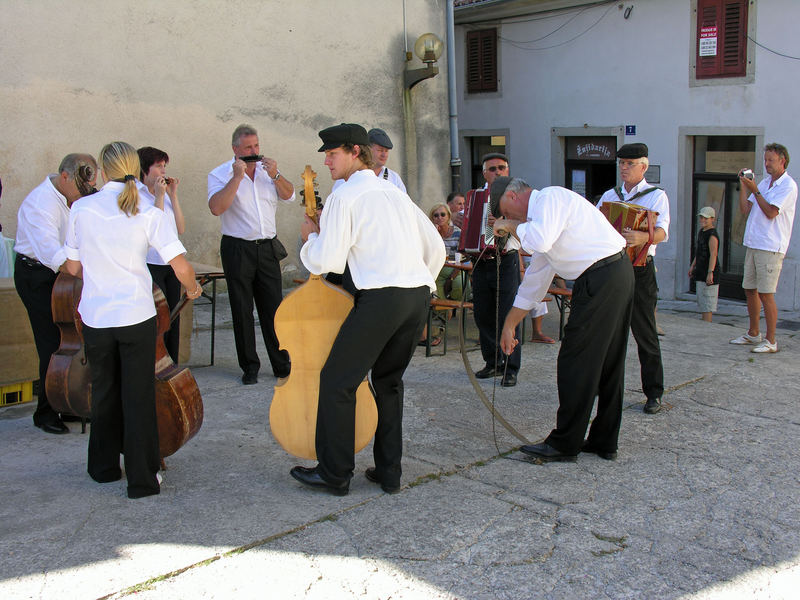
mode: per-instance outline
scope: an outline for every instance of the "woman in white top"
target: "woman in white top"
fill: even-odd
[[[185,220],[178,198],[178,178],[166,178],[166,166],[169,162],[169,157],[165,151],[149,146],[137,149],[140,162],[139,189],[142,205],[153,205],[165,213],[169,225],[177,237],[185,232]],[[154,282],[164,293],[170,311],[177,305],[180,299],[181,285],[170,265],[165,262],[153,247],[147,252],[147,264]],[[165,346],[173,362],[178,364],[180,335],[180,316],[172,322],[170,329],[164,335]]]
[[[128,498],[136,498],[158,494],[160,489],[157,473],[160,462],[154,386],[155,362],[156,312],[152,294],[152,281],[146,262],[147,249],[153,246],[172,267],[192,300],[202,293],[192,268],[184,256],[185,251],[161,210],[140,204],[136,177],[141,168],[136,150],[125,142],[114,142],[102,148],[98,162],[106,183],[99,192],[76,201],[71,209],[65,245],[66,268],[73,275],[83,274],[83,289],[79,310],[84,324],[83,335],[92,378],[91,430],[88,453],[88,473],[97,482],[117,481],[121,478],[119,455],[124,454]]]

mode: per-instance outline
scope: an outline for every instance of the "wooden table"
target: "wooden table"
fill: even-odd
[[[202,293],[202,297],[206,298],[211,305],[211,335],[210,364],[212,367],[214,363],[215,341],[215,325],[216,321],[215,316],[217,288],[217,280],[224,279],[225,275],[221,267],[220,267],[189,261],[195,271],[197,281],[203,287],[211,282],[212,287],[210,296],[204,289]]]

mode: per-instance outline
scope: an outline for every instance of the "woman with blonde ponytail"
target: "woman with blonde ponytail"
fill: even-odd
[[[147,250],[152,247],[169,263],[191,299],[197,298],[202,290],[195,280],[195,274],[184,255],[186,251],[171,228],[163,225],[164,213],[156,208],[140,205],[136,176],[140,171],[138,154],[132,146],[123,142],[112,142],[102,149],[98,161],[105,184],[98,193],[77,200],[71,208],[65,246],[67,270],[74,275],[82,274],[84,282],[79,309],[84,325],[83,335],[92,378],[91,430],[88,453],[88,473],[100,483],[121,480],[120,454],[124,455],[128,498],[138,498],[160,493],[160,478],[157,474],[160,463],[154,387],[156,330],[156,312],[152,294],[152,280],[146,262]]]

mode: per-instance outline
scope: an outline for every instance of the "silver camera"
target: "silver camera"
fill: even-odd
[[[754,178],[754,174],[752,170],[750,169],[745,168],[740,171],[739,176],[748,179],[753,180]]]

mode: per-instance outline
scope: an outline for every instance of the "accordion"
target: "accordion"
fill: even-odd
[[[640,246],[630,246],[625,248],[633,266],[645,266],[648,250],[654,238],[655,223],[658,212],[649,210],[641,206],[625,202],[604,202],[600,207],[601,212],[616,231],[621,232],[627,228],[649,233],[649,241]]]
[[[471,190],[467,193],[465,201],[464,222],[459,241],[458,249],[459,253],[474,254],[479,254],[485,251],[491,254],[496,250],[493,228],[488,223],[488,218],[490,214],[489,199],[489,189]]]

